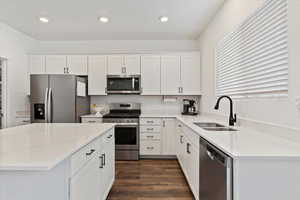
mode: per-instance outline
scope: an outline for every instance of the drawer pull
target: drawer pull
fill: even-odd
[[[96,123],[96,121],[88,121],[88,123]]]
[[[100,164],[99,168],[101,169],[105,166],[103,164],[104,160],[104,156],[102,155],[103,156],[99,156]]]
[[[147,150],[153,150],[155,148],[153,147],[147,147]]]
[[[154,121],[147,121],[147,123],[154,123]]]
[[[90,152],[86,153],[86,156],[90,156],[91,155],[96,151],[95,149],[91,149]]]
[[[177,126],[181,128],[183,126],[180,124]]]
[[[147,138],[154,138],[154,136],[147,136]]]
[[[147,128],[147,131],[153,131],[155,129],[153,128]]]
[[[191,154],[190,148],[191,144],[189,143],[187,143],[187,153],[190,154]]]

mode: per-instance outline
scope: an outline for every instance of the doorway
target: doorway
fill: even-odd
[[[6,128],[7,126],[7,59],[0,57],[0,129]]]

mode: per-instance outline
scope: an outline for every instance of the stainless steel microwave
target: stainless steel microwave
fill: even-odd
[[[140,82],[141,84],[141,79],[140,75],[123,76],[113,75],[108,75],[107,78],[107,94],[139,94],[141,93],[141,89]]]

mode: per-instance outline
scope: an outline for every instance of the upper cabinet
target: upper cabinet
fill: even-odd
[[[86,56],[77,55],[73,55],[71,56],[67,56],[67,73],[69,74],[84,75],[88,75],[88,57]]]
[[[106,79],[107,73],[107,56],[89,56],[88,59],[88,94],[91,95],[106,95],[106,87],[107,83]]]
[[[30,74],[45,74],[46,70],[45,61],[45,56],[39,55],[32,55],[30,56],[29,57],[29,68]]]
[[[46,56],[46,73],[49,74],[63,74],[67,73],[67,56],[61,55],[48,55],[50,56]]]
[[[186,95],[200,95],[201,93],[201,85],[200,80],[201,74],[200,61],[200,54],[198,53],[189,53],[191,54],[182,55],[181,58],[181,94]]]
[[[147,56],[142,56],[141,59],[141,79],[142,95],[160,95],[161,93],[161,80],[160,76],[161,72],[161,57],[156,55],[151,55]]]
[[[181,91],[180,72],[180,56],[174,55],[165,55],[161,57],[161,78],[162,94],[165,95],[179,95]]]
[[[140,73],[140,56],[138,55],[112,55],[108,56],[108,74],[111,75],[139,75]]]
[[[162,56],[161,61],[161,71],[162,95],[200,95],[201,93],[200,75],[201,71],[200,62],[200,53],[187,53],[180,55],[168,55]]]

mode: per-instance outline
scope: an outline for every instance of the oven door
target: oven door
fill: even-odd
[[[109,75],[111,76],[107,76],[107,93],[110,94],[140,94],[140,76],[129,76],[125,77],[119,76],[115,76]]]
[[[130,125],[120,124],[115,126],[115,140],[116,150],[139,150],[139,130],[138,125]]]

